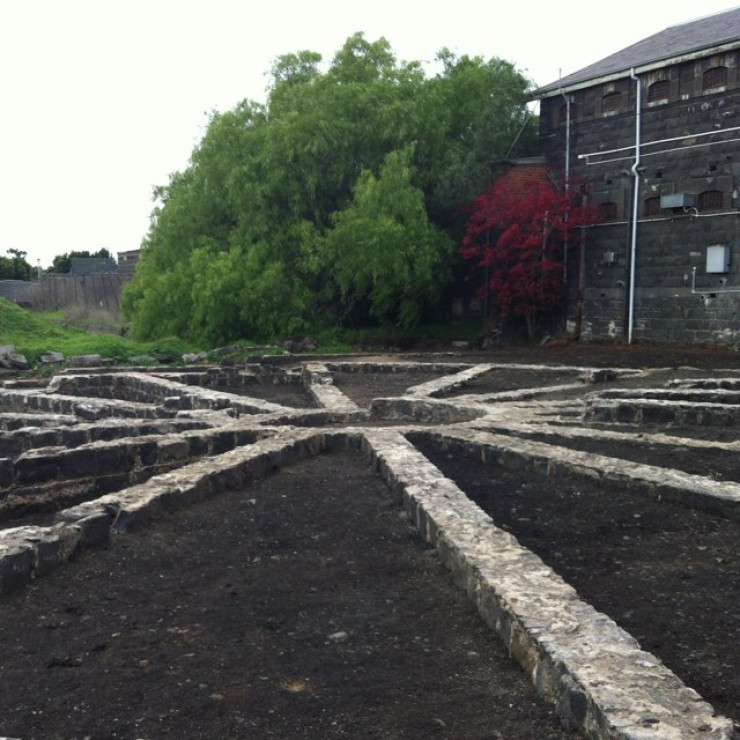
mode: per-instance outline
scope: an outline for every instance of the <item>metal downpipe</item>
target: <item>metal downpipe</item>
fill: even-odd
[[[636,259],[637,247],[637,230],[639,213],[640,193],[640,176],[639,169],[641,162],[641,87],[640,80],[632,68],[630,72],[631,79],[637,82],[635,126],[635,160],[631,168],[634,180],[633,195],[633,206],[630,253],[629,297],[628,320],[628,343],[632,344],[634,326],[635,292]]]

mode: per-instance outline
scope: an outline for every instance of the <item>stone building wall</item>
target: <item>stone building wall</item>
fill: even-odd
[[[660,69],[640,77],[642,92],[641,151],[633,332],[636,338],[730,344],[740,344],[740,79],[735,51]],[[568,316],[571,329],[582,315],[581,330],[584,337],[601,338],[620,336],[626,331],[634,180],[636,82],[627,77],[571,92],[570,169],[573,187],[583,187],[590,202],[602,207],[603,223],[586,229],[584,245],[580,234],[574,234],[568,246],[569,281]],[[541,130],[543,147],[551,172],[562,181],[565,168],[566,113],[563,95],[542,99]],[[707,249],[715,244],[725,246],[730,258],[728,271],[707,271]],[[718,77],[725,85],[704,88]]]

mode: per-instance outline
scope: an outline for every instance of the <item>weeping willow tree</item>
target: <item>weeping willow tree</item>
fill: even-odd
[[[428,78],[419,62],[398,62],[386,40],[369,41],[358,33],[347,41],[324,71],[320,55],[308,50],[279,57],[272,70],[272,81],[266,104],[245,101],[226,113],[214,113],[186,169],[155,190],[156,205],[135,276],[124,292],[123,306],[135,337],[146,340],[172,334],[201,342],[220,342],[242,337],[270,337],[346,320],[388,322],[409,327],[422,318],[450,277],[454,242],[460,237],[460,208],[488,184],[490,160],[505,153],[522,125],[529,83],[509,62],[439,53],[440,73]]]

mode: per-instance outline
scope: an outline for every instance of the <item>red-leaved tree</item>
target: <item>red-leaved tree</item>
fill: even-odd
[[[564,244],[580,227],[597,221],[597,210],[590,206],[574,203],[581,195],[573,197],[558,191],[550,183],[534,180],[512,188],[508,180],[504,178],[497,181],[475,201],[459,252],[463,258],[472,262],[473,268],[481,283],[478,289],[478,296],[495,306],[501,314],[513,314],[524,318],[530,338],[534,336],[538,317],[562,306],[564,294]]]

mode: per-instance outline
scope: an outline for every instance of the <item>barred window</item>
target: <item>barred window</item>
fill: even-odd
[[[645,199],[643,205],[643,215],[646,217],[654,217],[659,215],[661,210],[660,201],[660,196],[656,196]]]
[[[698,199],[698,208],[700,211],[721,210],[724,206],[724,193],[719,190],[708,190],[699,194]]]
[[[659,80],[649,86],[648,91],[647,100],[648,104],[659,104],[668,102],[670,95],[670,82],[667,80]]]
[[[702,79],[702,90],[706,92],[725,89],[727,82],[727,78],[728,68],[724,66],[718,66],[707,69],[703,74]]]
[[[602,98],[602,111],[604,115],[611,115],[617,113],[622,109],[623,101],[623,96],[621,92],[617,91],[606,94]]]

